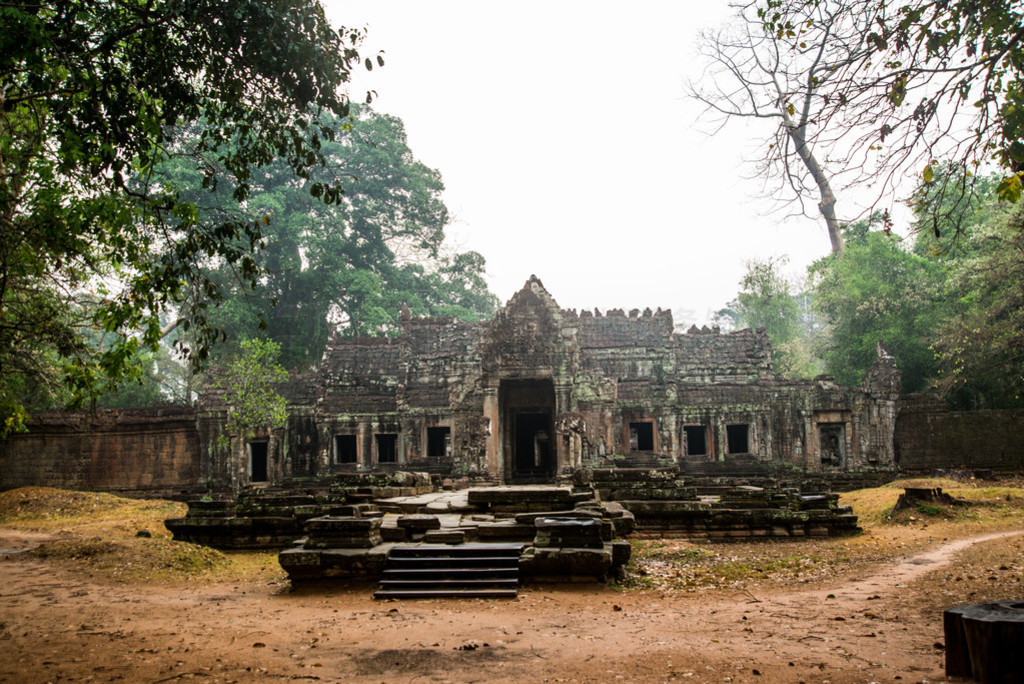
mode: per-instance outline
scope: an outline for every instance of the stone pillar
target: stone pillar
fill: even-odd
[[[484,416],[489,420],[490,426],[489,434],[486,441],[486,467],[491,476],[503,481],[505,477],[504,466],[504,457],[501,446],[501,430],[498,386],[489,386],[484,389],[483,412]]]
[[[820,471],[820,453],[818,449],[818,437],[815,423],[811,412],[805,412],[804,419],[804,469],[809,470]]]
[[[372,426],[368,425],[366,421],[360,420],[357,427],[357,471],[367,471],[372,469],[372,462],[373,444],[372,446],[373,435]]]
[[[663,444],[661,451],[670,455],[674,462],[678,462],[682,454],[682,450],[679,435],[680,431],[678,427],[675,414],[670,413],[663,413],[659,419],[659,431],[661,435],[668,435],[668,439],[667,443]]]
[[[549,443],[554,450],[555,462],[554,471],[556,475],[562,472],[563,468],[567,466],[572,467],[574,459],[571,448],[571,440],[561,438],[557,433],[557,424],[560,416],[571,411],[571,383],[557,378],[553,381],[555,398],[553,414],[551,420],[553,428]]]

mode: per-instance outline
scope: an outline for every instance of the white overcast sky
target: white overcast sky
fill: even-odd
[[[384,50],[386,67],[358,73],[352,94],[357,101],[370,87],[378,92],[375,108],[403,118],[415,157],[441,172],[446,188],[444,199],[454,218],[448,232],[463,249],[474,249],[486,257],[489,283],[503,303],[535,273],[563,308],[668,308],[676,312],[676,322],[707,322],[711,314],[735,296],[746,258],[787,255],[791,258],[791,274],[801,274],[807,263],[828,253],[829,242],[821,220],[781,218],[760,197],[763,183],[743,159],[753,158],[763,137],[742,122],[733,122],[712,138],[698,119],[702,108],[685,97],[684,83],[701,75],[695,47],[698,31],[721,24],[730,14],[726,2],[520,0],[514,3],[478,1],[324,0],[332,24],[369,30],[363,54]]]

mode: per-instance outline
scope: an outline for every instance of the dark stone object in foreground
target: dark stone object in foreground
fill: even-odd
[[[983,684],[1020,682],[1024,668],[1024,598],[989,602],[952,607],[944,611],[943,617],[946,648],[946,676],[951,677],[968,677]]]
[[[961,499],[957,499],[948,494],[943,492],[941,488],[920,488],[904,487],[904,493],[900,495],[894,508],[894,511],[914,508],[919,504],[936,504],[954,506],[960,506],[967,505],[967,502]]]

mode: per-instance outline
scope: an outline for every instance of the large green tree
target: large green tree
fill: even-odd
[[[942,267],[939,263],[906,250],[901,239],[887,230],[871,230],[867,221],[850,226],[846,231],[847,247],[843,254],[826,257],[810,267],[813,307],[827,324],[821,355],[827,371],[843,384],[857,384],[876,357],[879,341],[894,355],[903,374],[904,390],[917,391],[927,388],[935,374],[936,366],[931,343],[944,311]]]
[[[318,363],[331,332],[351,337],[395,332],[403,305],[414,315],[452,316],[475,320],[491,314],[497,303],[483,279],[484,259],[478,253],[449,251],[444,243],[449,214],[440,197],[444,187],[439,172],[418,161],[409,148],[403,122],[396,117],[353,106],[351,119],[323,121],[338,132],[334,140],[319,143],[325,166],[310,172],[309,178],[297,180],[284,163],[278,161],[254,170],[248,200],[241,208],[225,190],[209,194],[203,212],[219,216],[236,211],[239,222],[269,220],[263,231],[266,246],[255,259],[264,274],[255,286],[237,277],[230,263],[213,263],[209,275],[228,295],[210,314],[210,321],[227,335],[219,356],[233,349],[240,340],[265,336],[280,343],[283,363],[290,368],[307,368]],[[181,154],[159,169],[147,182],[195,188],[204,160],[184,144]],[[345,178],[345,192],[335,203],[317,201],[329,178]]]
[[[207,275],[210,262],[230,264],[239,276],[255,284],[261,269],[251,253],[265,243],[265,220],[248,220],[199,212],[195,200],[172,187],[130,180],[148,178],[175,150],[177,132],[189,125],[196,152],[217,158],[202,170],[201,187],[227,189],[236,202],[245,202],[253,187],[252,169],[278,161],[301,179],[322,161],[321,144],[334,138],[337,130],[319,121],[321,111],[343,119],[349,112],[345,85],[358,60],[358,32],[331,29],[319,4],[312,0],[63,0],[59,2],[7,2],[0,14],[0,432],[20,428],[26,393],[65,388],[73,402],[86,400],[132,372],[131,362],[140,345],[155,348],[162,336],[161,313],[184,312],[194,345],[184,350],[201,362],[216,332],[209,324],[208,309],[218,298],[219,284]],[[319,200],[330,204],[342,198],[341,179],[330,179],[319,188]],[[116,335],[115,343],[99,348],[88,344],[85,333],[92,328]]]
[[[804,320],[809,313],[801,310],[801,303],[807,295],[798,294],[783,270],[788,261],[787,256],[751,260],[747,262],[737,299],[729,305],[737,326],[754,329],[764,327],[772,343],[774,363],[777,371],[788,377],[806,377],[817,373],[817,363],[810,346],[813,327]]]
[[[998,176],[976,179],[969,199],[960,190],[967,181],[956,167],[938,166],[939,171],[930,183],[922,183],[918,196],[926,206],[917,210],[919,222],[915,250],[930,257],[942,265],[945,276],[944,298],[945,314],[937,326],[933,341],[938,367],[935,385],[956,406],[964,408],[1021,407],[1024,403],[1024,260],[1024,216],[1019,209],[998,198]],[[952,192],[944,190],[949,185],[955,186]]]

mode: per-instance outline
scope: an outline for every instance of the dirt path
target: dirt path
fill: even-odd
[[[19,554],[0,554],[0,681],[172,681],[196,678],[208,682],[278,679],[385,682],[605,681],[778,682],[943,681],[941,617],[934,609],[916,610],[931,594],[937,571],[968,546],[1000,544],[1005,534],[958,540],[906,559],[884,570],[876,569],[826,585],[779,590],[761,595],[720,591],[697,594],[622,591],[597,585],[526,587],[516,601],[470,601],[374,602],[369,587],[346,589],[319,587],[290,592],[283,584],[164,585],[127,586],[75,575]],[[0,548],[19,539],[0,530]],[[22,544],[34,544],[40,540],[23,535]]]

